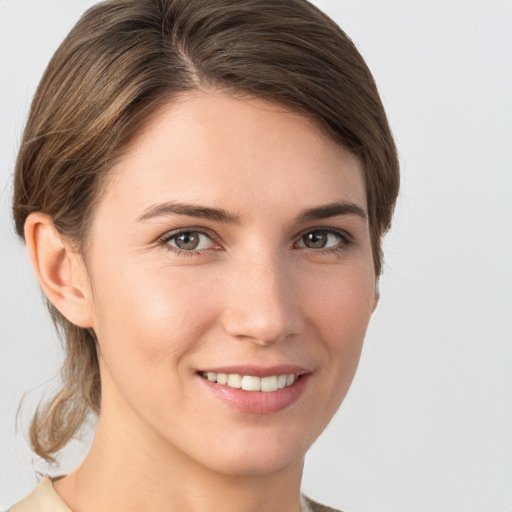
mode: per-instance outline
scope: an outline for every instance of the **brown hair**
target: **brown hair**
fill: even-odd
[[[398,164],[395,146],[372,75],[352,42],[332,20],[305,0],[110,0],[94,6],[84,14],[53,56],[40,83],[32,104],[15,169],[13,212],[17,231],[22,238],[26,218],[32,211],[50,214],[59,232],[73,241],[85,253],[89,220],[110,168],[147,118],[180,91],[213,88],[275,102],[312,118],[331,139],[359,157],[364,167],[372,245],[376,275],[380,275],[382,263],[381,236],[389,228],[399,185]],[[89,410],[100,411],[101,388],[94,332],[73,325],[48,301],[52,319],[65,340],[66,358],[62,369],[63,387],[56,396],[36,412],[31,427],[31,440],[35,453],[48,460],[69,441],[81,426]]]

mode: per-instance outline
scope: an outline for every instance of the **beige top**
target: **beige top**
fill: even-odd
[[[72,512],[71,510],[56,492],[53,486],[52,481],[47,475],[37,486],[34,491],[21,501],[10,508],[7,512]],[[302,495],[301,498],[301,504],[302,512],[341,512],[337,510],[320,504]]]
[[[18,503],[12,506],[7,512],[72,512],[71,510],[60,497],[54,488],[51,480],[47,475],[28,496]]]

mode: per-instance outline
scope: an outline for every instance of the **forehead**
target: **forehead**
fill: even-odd
[[[240,210],[249,209],[250,205],[260,209],[278,204],[283,206],[289,203],[302,207],[342,200],[358,202],[363,208],[367,205],[363,174],[359,159],[327,138],[309,118],[291,111],[279,105],[261,100],[235,98],[222,93],[196,91],[183,93],[159,110],[147,122],[123,154],[114,168],[101,202],[123,202],[130,206],[134,214],[139,213],[151,202],[175,200],[180,201],[207,203],[211,206],[231,206]]]

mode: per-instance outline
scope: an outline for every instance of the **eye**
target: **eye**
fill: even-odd
[[[340,232],[326,229],[319,229],[305,233],[297,243],[297,247],[303,247],[311,249],[328,249],[343,248],[350,244],[348,237]]]
[[[199,251],[211,248],[214,244],[210,237],[208,237],[205,233],[198,231],[181,231],[166,237],[162,242],[181,251]]]

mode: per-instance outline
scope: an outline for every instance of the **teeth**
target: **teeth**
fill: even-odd
[[[253,376],[243,376],[242,381],[242,389],[248,391],[260,391],[261,387],[261,379],[257,377]]]
[[[269,377],[265,377],[261,378],[261,390],[264,391],[276,391],[278,388],[277,381],[278,377],[276,376],[267,376]]]
[[[242,386],[242,376],[237,374],[230,374],[228,375],[227,384],[228,386],[234,388],[241,388]]]
[[[262,378],[255,376],[235,374],[228,374],[222,373],[208,372],[203,374],[209,381],[228,386],[233,388],[242,389],[248,391],[258,391],[267,392],[285,388],[291,385],[299,378],[293,374],[286,374],[263,377]]]

